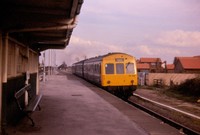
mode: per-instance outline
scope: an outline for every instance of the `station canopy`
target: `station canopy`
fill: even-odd
[[[1,33],[9,34],[9,38],[10,37],[28,46],[34,50],[39,52],[48,49],[62,49],[66,47],[69,43],[71,35],[73,30],[77,24],[77,15],[79,15],[81,7],[83,3],[83,0],[0,0],[0,29]]]

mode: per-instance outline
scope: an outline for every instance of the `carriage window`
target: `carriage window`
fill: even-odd
[[[127,63],[126,66],[126,73],[129,74],[133,74],[134,72],[134,63]]]
[[[107,74],[114,74],[114,64],[107,64],[105,65],[106,73]]]
[[[124,64],[122,63],[117,63],[116,66],[116,73],[119,74],[124,74]]]

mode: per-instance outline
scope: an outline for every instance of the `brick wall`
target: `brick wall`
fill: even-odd
[[[180,83],[185,81],[186,79],[190,79],[194,78],[198,76],[200,76],[200,74],[184,74],[180,73],[182,74],[176,73],[150,73],[146,75],[146,84],[152,86],[150,85],[154,85],[154,79],[162,79],[164,85],[170,86],[170,80],[173,81],[174,84],[180,84]]]

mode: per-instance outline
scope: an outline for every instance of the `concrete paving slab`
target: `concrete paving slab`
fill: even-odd
[[[76,77],[63,75],[54,75],[49,77],[47,82],[45,84],[41,84],[41,93],[44,95],[41,101],[41,106],[42,110],[34,112],[32,115],[32,117],[37,125],[35,127],[31,127],[29,121],[25,118],[15,127],[8,130],[9,134],[22,135],[53,135],[57,134],[62,135],[134,135],[143,135],[148,134],[144,129],[135,123],[111,104],[102,98],[97,94],[91,90],[94,86],[90,84],[86,85]]]
[[[97,94],[102,98],[112,105],[117,109],[131,120],[138,125],[139,125],[146,131],[150,134],[153,135],[176,135],[183,134],[182,132],[169,125],[158,119],[136,108],[120,99],[101,89],[102,88],[93,87],[89,86],[92,84],[88,84],[85,86],[88,86],[91,90]]]

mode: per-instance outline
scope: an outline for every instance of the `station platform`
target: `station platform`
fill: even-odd
[[[144,112],[137,109],[122,100],[103,90],[87,82],[86,81],[71,74],[58,74],[47,77],[47,81],[40,84],[40,91],[43,95],[40,105],[42,110],[40,111],[33,112],[31,116],[36,124],[33,128],[30,121],[26,117],[15,126],[9,127],[7,131],[9,135],[72,135],[149,135],[174,135],[181,134],[178,130],[149,115]]]

